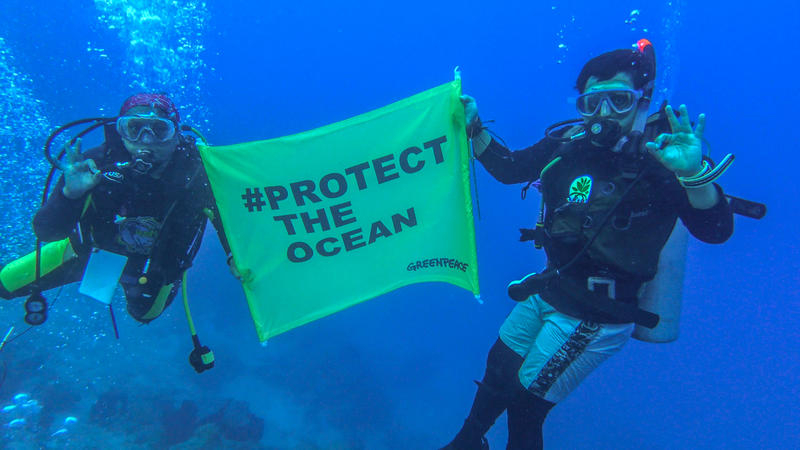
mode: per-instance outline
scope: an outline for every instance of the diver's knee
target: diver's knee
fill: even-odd
[[[523,358],[506,345],[499,337],[490,350],[487,359],[486,371],[484,377],[483,382],[492,386],[517,386],[522,387],[518,380],[518,372],[523,362]]]
[[[144,286],[127,286],[125,290],[127,306],[127,310],[130,316],[139,322],[146,324],[160,316],[171,303],[178,290],[179,283],[172,283],[162,286],[154,292]]]

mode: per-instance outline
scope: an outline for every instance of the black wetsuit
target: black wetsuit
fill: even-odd
[[[551,139],[544,139],[532,146],[514,153],[493,139],[478,159],[495,178],[504,183],[528,183],[541,178],[541,189],[546,211],[543,230],[529,233],[546,249],[549,269],[561,267],[580,254],[573,264],[545,283],[538,296],[564,317],[572,318],[581,324],[572,335],[552,339],[565,344],[541,361],[543,368],[536,379],[551,383],[566,373],[577,381],[560,384],[559,388],[576,385],[587,374],[570,366],[591,346],[590,333],[580,333],[586,329],[597,330],[623,326],[635,321],[632,315],[611,313],[593,304],[600,294],[588,291],[589,277],[614,281],[616,290],[613,300],[608,289],[604,300],[618,302],[631,310],[637,310],[637,293],[642,283],[652,279],[656,273],[659,255],[679,217],[694,237],[709,243],[721,243],[728,239],[733,229],[732,210],[718,186],[720,201],[710,209],[701,210],[691,207],[686,193],[673,174],[649,155],[640,160],[597,147],[584,139],[563,144]],[[485,375],[480,383],[469,415],[462,428],[446,449],[481,449],[483,436],[501,413],[507,409],[509,433],[508,449],[542,449],[542,424],[554,402],[546,400],[537,383],[523,386],[521,378],[530,374],[519,371],[530,355],[536,353],[531,361],[538,363],[541,355],[533,350],[523,355],[499,338],[489,351]],[[652,141],[655,136],[668,128],[666,121],[657,116],[648,121],[643,142]],[[545,317],[535,317],[537,323],[514,323],[508,330],[521,333],[527,339],[532,330],[543,329]],[[584,254],[579,252],[599,230],[599,235]],[[515,308],[527,307],[533,296]],[[515,321],[527,315],[511,313]],[[626,195],[622,196],[641,173],[643,173]],[[550,165],[558,156],[562,159]]]
[[[564,145],[550,139],[544,139],[530,147],[513,152],[493,140],[478,159],[497,180],[506,184],[523,183],[539,179],[543,169],[558,156],[562,158],[550,166],[541,177],[541,188],[546,210],[543,244],[547,254],[548,268],[560,268],[570,261],[599,230],[599,234],[587,251],[566,270],[562,270],[561,276],[584,287],[589,276],[600,276],[616,279],[619,300],[634,303],[641,284],[655,277],[660,253],[679,218],[693,236],[706,243],[723,243],[733,232],[732,211],[719,186],[715,185],[721,200],[712,208],[702,210],[691,207],[685,190],[678,182],[674,174],[647,153],[642,161],[633,161],[629,156],[597,147],[584,139]],[[564,314],[601,323],[631,323],[630,317],[618,317],[591,309],[565,293],[555,279],[541,294],[543,299]],[[584,198],[572,187],[583,177],[590,180],[591,192]],[[657,134],[661,120],[648,127],[645,139],[651,140]],[[611,213],[611,211],[642,170],[642,176]]]
[[[14,298],[23,295],[34,289],[42,290],[81,280],[91,249],[96,248],[127,256],[128,260],[120,282],[125,291],[128,311],[137,321],[148,322],[158,316],[179,291],[182,273],[190,267],[202,239],[209,213],[227,252],[228,248],[207,177],[192,139],[184,136],[159,179],[146,174],[136,174],[132,170],[118,167],[117,163],[130,161],[129,154],[118,140],[87,151],[83,155],[84,159],[92,158],[104,175],[101,183],[79,199],[70,199],[63,196],[64,177],[60,179],[45,205],[38,211],[33,221],[34,230],[38,238],[46,242],[68,238],[79,257],[44,276],[32,286],[27,286],[3,296]]]

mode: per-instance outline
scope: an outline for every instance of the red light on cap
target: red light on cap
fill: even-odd
[[[647,39],[644,39],[644,38],[637,41],[637,47],[640,52],[643,53],[648,46],[652,47],[652,43]]]

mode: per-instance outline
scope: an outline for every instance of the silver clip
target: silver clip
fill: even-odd
[[[616,280],[612,278],[600,277],[588,277],[587,282],[587,286],[588,290],[594,292],[597,285],[607,285],[607,296],[611,299],[616,299],[616,292],[615,288],[616,284]]]

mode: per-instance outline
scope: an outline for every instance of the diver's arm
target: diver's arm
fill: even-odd
[[[490,144],[492,140],[491,136],[487,129],[481,129],[476,135],[471,138],[473,152],[476,158],[483,154]]]
[[[694,209],[708,209],[713,207],[718,204],[720,197],[718,190],[713,184],[708,184],[703,186],[692,188],[687,188],[686,191],[689,202]]]
[[[221,245],[226,255],[226,262],[232,275],[240,281],[244,281],[245,279],[243,272],[247,273],[247,271],[239,270],[233,257],[231,248],[226,236],[220,215],[212,196],[213,207],[207,208],[210,213],[209,218],[217,233]]]
[[[679,200],[678,214],[693,236],[707,243],[723,243],[732,235],[733,229],[732,209],[723,194],[722,190],[718,185],[709,183],[701,186],[684,188],[678,184],[678,179],[693,178],[697,177],[703,167],[702,152],[702,143],[705,126],[705,114],[699,114],[696,127],[692,127],[686,105],[680,105],[680,116],[676,114],[669,104],[664,110],[672,133],[662,133],[652,142],[646,143],[646,147],[652,156],[677,177],[672,183],[674,190],[670,195]]]
[[[201,187],[205,205],[205,212],[216,232],[223,249],[230,260],[231,250],[224,229],[217,205],[207,176],[203,170],[201,174],[202,176]]]
[[[81,212],[86,200],[86,195],[76,199],[67,198],[63,193],[64,180],[62,176],[45,204],[37,212],[33,220],[33,227],[36,235],[41,241],[49,242],[62,239],[70,235],[74,229],[80,217]]]
[[[232,257],[231,256],[231,251],[229,243],[227,239],[221,219],[218,211],[215,206],[212,210],[213,217],[210,217],[211,222],[218,236],[220,243],[228,258]]]
[[[241,282],[246,282],[252,278],[250,270],[241,270],[237,265],[225,233],[221,218],[210,188],[206,184],[211,206],[207,206],[207,214],[217,233],[221,245],[226,255],[226,262],[232,275]]]
[[[49,196],[47,201],[36,214],[33,220],[33,226],[36,236],[43,241],[48,242],[59,240],[69,236],[75,228],[80,218],[89,195],[102,179],[102,173],[98,168],[97,164],[104,165],[108,162],[106,155],[107,147],[105,143],[81,153],[81,141],[77,140],[73,147],[66,143],[64,148],[65,158],[57,164],[58,169],[64,172]]]
[[[535,145],[519,151],[511,151],[493,139],[489,132],[482,124],[478,114],[477,103],[473,97],[463,94],[460,99],[464,107],[467,135],[471,140],[474,155],[497,180],[505,184],[512,184],[532,181],[539,178],[540,172],[549,161],[554,149],[543,140]]]
[[[733,213],[729,203],[725,198],[721,187],[716,184],[710,184],[702,187],[714,190],[713,194],[716,198],[716,202],[709,207],[699,208],[691,201],[692,189],[686,189],[686,200],[679,208],[679,215],[683,223],[694,237],[706,243],[723,243],[733,234]],[[701,193],[697,196],[708,196],[710,195]],[[707,202],[708,197],[702,199]]]
[[[554,150],[548,141],[543,140],[527,148],[513,152],[489,136],[490,141],[485,150],[477,158],[494,178],[505,184],[512,184],[532,181],[539,178],[540,172],[550,160]]]

